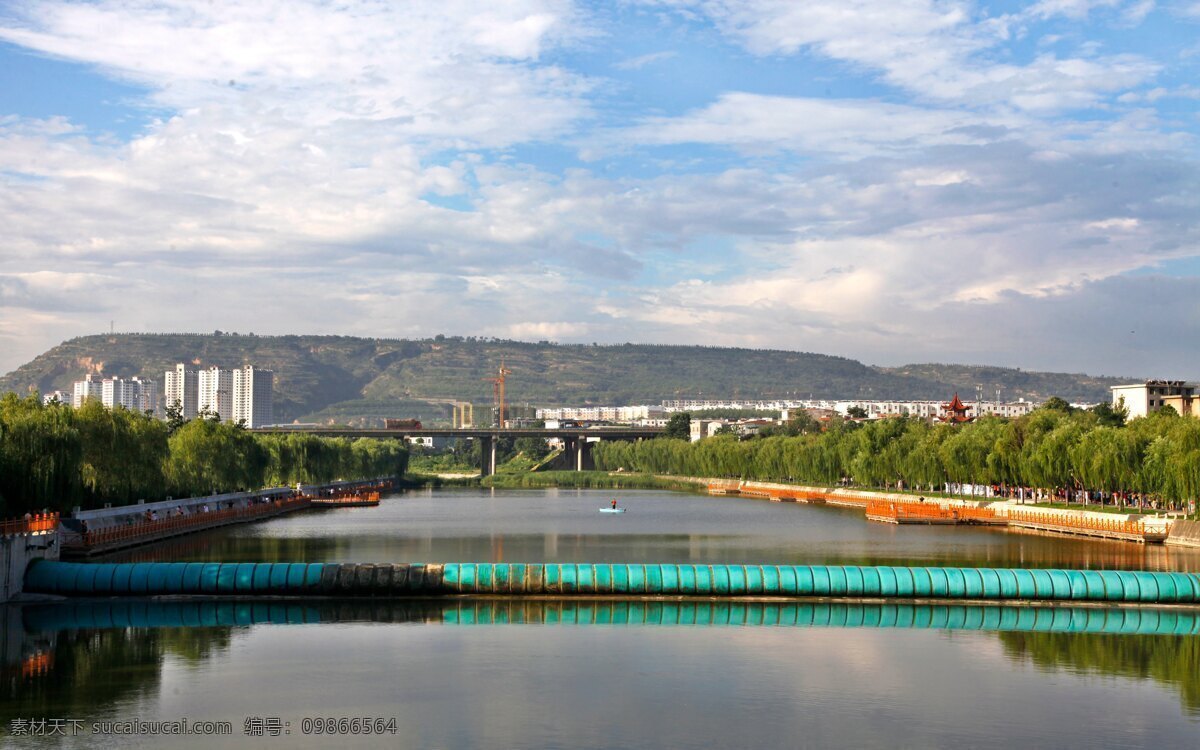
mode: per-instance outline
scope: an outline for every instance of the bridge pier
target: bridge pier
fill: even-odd
[[[592,453],[591,443],[583,436],[564,437],[564,453],[573,471],[582,471],[594,469],[595,465]]]
[[[484,435],[479,438],[481,442],[481,477],[485,477],[493,475],[496,471],[497,455],[497,435]]]

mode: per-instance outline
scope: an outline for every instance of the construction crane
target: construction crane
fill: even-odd
[[[494,402],[497,408],[498,424],[499,429],[503,429],[505,424],[505,382],[507,375],[511,374],[511,371],[507,369],[502,361],[497,373],[497,377],[482,379],[493,384],[493,388]]]

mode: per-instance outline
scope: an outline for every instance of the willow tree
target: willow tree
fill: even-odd
[[[903,470],[909,482],[915,486],[928,487],[939,486],[945,482],[947,477],[945,466],[941,457],[941,445],[954,428],[949,426],[928,427],[922,429],[910,428],[910,433],[915,439],[903,458]]]
[[[258,440],[244,429],[229,423],[220,423],[205,419],[194,419],[171,436],[169,441],[170,453],[167,463],[167,479],[177,494],[191,494],[195,495],[260,487],[264,484],[269,456]]]
[[[901,478],[901,464],[903,456],[900,444],[909,426],[909,420],[905,418],[875,420],[866,424],[856,431],[857,444],[854,458],[851,464],[851,471],[855,481],[866,485],[879,486],[892,483]]]
[[[1130,491],[1136,489],[1144,458],[1145,446],[1138,436],[1130,431],[1113,427],[1098,427],[1082,434],[1078,442],[1068,448],[1073,468],[1072,473],[1085,488],[1106,491]]]
[[[1200,495],[1200,422],[1188,419],[1178,419],[1173,422],[1165,433],[1158,436],[1146,448],[1141,480],[1143,490],[1174,503],[1179,503],[1194,500]]]
[[[59,404],[43,405],[36,393],[23,399],[9,392],[0,398],[0,504],[5,515],[18,515],[43,509],[67,510],[81,500],[82,492],[79,467],[82,453],[82,442],[71,407]]]
[[[988,464],[988,459],[1003,422],[995,418],[986,417],[974,423],[949,427],[954,431],[941,445],[939,453],[947,475],[951,481],[962,484],[976,484],[990,482],[992,478]]]
[[[166,424],[143,413],[131,411],[121,406],[109,408],[90,398],[75,413],[75,419],[81,436],[83,451],[80,467],[82,481],[97,502],[129,503],[141,498],[161,496],[165,492],[164,463],[168,455],[168,432]]]

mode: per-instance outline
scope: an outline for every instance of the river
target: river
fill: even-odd
[[[265,606],[127,607],[103,620],[85,607],[29,607],[11,623],[2,720],[52,717],[91,722],[129,719],[229,721],[231,736],[5,738],[17,747],[250,747],[256,742],[285,747],[750,747],[845,746],[866,747],[1195,747],[1200,741],[1200,636],[1033,632],[1024,626],[999,626],[994,609],[837,605],[617,605],[597,603],[354,602]],[[866,523],[861,511],[652,491],[453,489],[402,493],[376,507],[307,512],[187,537],[105,558],[116,560],[197,560],[382,562],[662,562],[962,565],[1200,570],[1200,552],[958,527],[903,527]],[[395,719],[382,736],[311,734],[317,717]],[[597,513],[613,496],[629,511],[619,515]],[[12,662],[12,632],[20,630],[21,668]],[[1119,610],[1106,610],[1109,625],[1130,619]],[[246,737],[264,725],[267,737]],[[1064,613],[1047,610],[1039,623]]]

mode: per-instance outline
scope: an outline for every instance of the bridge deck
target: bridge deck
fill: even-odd
[[[272,427],[254,429],[253,432],[268,434],[286,434],[299,433],[335,437],[399,438],[412,437],[485,438],[510,437],[516,438],[525,437],[560,438],[634,439],[659,437],[662,433],[662,428],[560,428],[556,429],[538,428],[516,428],[512,429],[486,428],[455,429],[451,428],[405,428],[389,429],[369,428]]]

